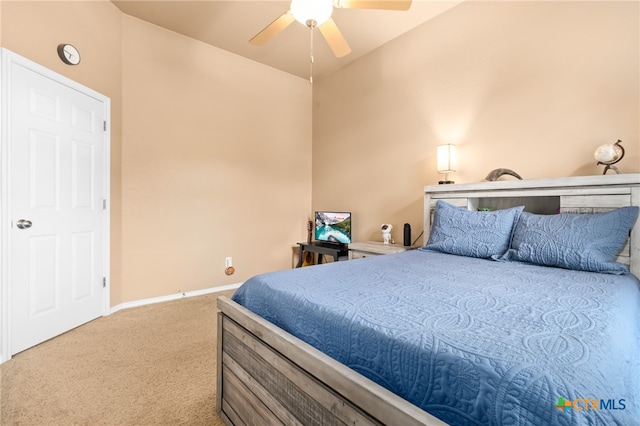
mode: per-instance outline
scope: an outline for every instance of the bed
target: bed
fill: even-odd
[[[217,410],[227,424],[453,424],[637,424],[640,411],[640,285],[635,274],[624,273],[627,267],[638,273],[637,225],[612,263],[586,257],[577,263],[564,247],[559,260],[569,262],[568,267],[548,266],[525,248],[539,223],[559,234],[556,218],[575,217],[580,230],[606,228],[608,238],[624,216],[628,226],[633,208],[639,204],[640,174],[501,183],[456,185],[451,188],[425,187],[425,229],[429,235],[452,229],[444,217],[458,224],[478,219],[478,210],[489,209],[492,236],[496,223],[509,231],[507,251],[492,259],[492,250],[502,251],[502,239],[496,247],[475,241],[454,255],[446,238],[441,248],[435,236],[426,249],[260,275],[247,281],[231,299],[220,298]],[[592,223],[588,221],[614,217],[615,221]],[[526,256],[534,256],[535,262],[527,262]],[[559,211],[576,215],[553,215]],[[590,244],[578,241],[577,247]]]

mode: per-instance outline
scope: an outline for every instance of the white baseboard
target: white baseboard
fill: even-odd
[[[188,297],[193,297],[213,293],[237,289],[243,283],[237,283],[228,285],[187,292],[183,292],[169,295],[123,303],[117,305],[110,308],[108,315],[118,312],[119,310],[148,305],[158,303],[176,300]]]

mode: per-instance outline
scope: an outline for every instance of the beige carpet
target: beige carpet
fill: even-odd
[[[231,291],[123,310],[109,316],[100,318],[71,331],[18,354],[1,366],[0,425],[223,425],[215,410],[216,370],[216,298],[220,295],[231,296]]]

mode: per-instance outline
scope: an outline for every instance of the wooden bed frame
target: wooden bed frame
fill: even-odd
[[[227,298],[221,296],[218,300],[218,357],[217,410],[227,425],[343,425],[444,425],[445,423],[399,397]],[[586,213],[599,212],[630,205],[640,206],[640,173],[538,180],[487,182],[475,184],[425,186],[425,239],[429,234],[434,204],[439,198],[468,209],[501,208],[524,204],[527,210],[536,213]],[[628,243],[619,256],[619,260],[629,265],[632,272],[640,278],[640,225],[635,224]]]

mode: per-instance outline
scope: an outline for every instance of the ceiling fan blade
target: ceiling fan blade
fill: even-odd
[[[251,39],[248,41],[252,44],[258,46],[262,46],[272,38],[292,23],[295,19],[289,10],[282,15],[268,25]]]
[[[351,49],[340,31],[332,18],[330,18],[318,27],[320,31],[324,37],[331,48],[336,57],[340,58],[347,55],[351,52]]]
[[[340,8],[367,9],[399,10],[407,10],[411,7],[412,0],[334,0],[334,6]]]

